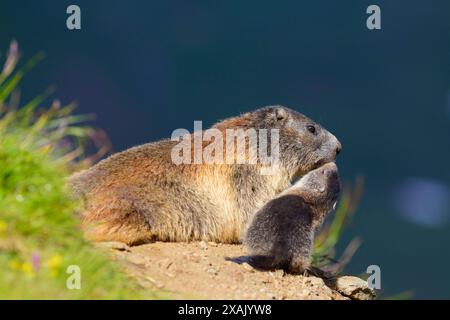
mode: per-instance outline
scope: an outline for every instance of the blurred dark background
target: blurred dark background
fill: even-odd
[[[282,1],[23,1],[2,0],[0,4],[0,51],[3,59],[11,39],[18,39],[24,60],[42,49],[48,57],[28,75],[22,87],[24,99],[31,98],[53,84],[57,87],[56,95],[63,103],[78,102],[78,113],[94,113],[98,117],[94,124],[107,130],[116,151],[169,136],[175,128],[193,129],[193,120],[203,120],[206,127],[219,119],[270,104],[283,104],[304,113],[322,124],[340,139],[344,147],[338,162],[343,180],[350,184],[359,173],[365,177],[365,191],[356,215],[341,241],[341,250],[355,236],[362,236],[363,244],[347,268],[347,273],[360,274],[371,264],[380,265],[383,296],[389,296],[412,289],[415,298],[450,298],[450,218],[450,1]],[[82,14],[82,31],[69,31],[66,27],[66,7],[71,4],[80,5]],[[366,28],[366,9],[371,3],[381,6],[382,30],[372,31]]]

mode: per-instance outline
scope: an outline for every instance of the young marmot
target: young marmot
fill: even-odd
[[[322,225],[325,217],[333,208],[337,200],[340,190],[340,182],[336,165],[333,163],[329,163],[308,173],[292,186],[270,201],[255,214],[246,233],[244,243],[250,255],[250,259],[255,266],[266,269],[281,268],[293,273],[301,273],[309,268],[311,252],[313,243],[315,230]]]
[[[87,238],[96,241],[118,241],[130,244],[136,244],[155,240],[166,241],[179,241],[200,240],[233,243],[241,242],[247,223],[256,211],[289,186],[292,180],[328,162],[334,161],[342,146],[336,137],[312,120],[297,112],[281,106],[271,106],[223,120],[212,127],[225,134],[226,129],[269,129],[279,129],[279,164],[270,175],[261,174],[261,164],[244,163],[220,164],[174,164],[171,155],[174,147],[178,146],[179,141],[163,140],[138,146],[113,155],[90,168],[71,177],[70,182],[75,196],[84,200],[84,211],[82,215],[82,224]],[[249,149],[259,147],[250,143]],[[205,149],[209,142],[203,142]]]

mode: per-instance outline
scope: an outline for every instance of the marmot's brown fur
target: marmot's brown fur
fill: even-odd
[[[334,161],[341,147],[336,137],[310,119],[299,113],[281,106],[271,106],[223,120],[212,127],[223,132],[227,129],[279,129],[280,163],[273,175],[261,175],[261,164],[174,164],[171,157],[171,152],[177,141],[165,140],[141,145],[113,155],[87,170],[73,175],[70,180],[75,196],[84,200],[84,212],[82,216],[82,224],[88,238],[97,241],[118,241],[130,244],[136,244],[155,240],[166,241],[179,241],[200,240],[233,243],[241,242],[248,220],[263,206],[286,188],[295,177],[301,176],[325,163]]]
[[[317,228],[321,226],[326,216],[333,208],[336,203],[340,190],[340,182],[337,168],[334,163],[327,163],[321,167],[311,171],[305,175],[291,187],[284,191],[274,199],[270,201],[254,215],[245,236],[244,243],[250,255],[252,263],[261,268],[282,268],[293,273],[301,273],[309,268],[314,235]]]

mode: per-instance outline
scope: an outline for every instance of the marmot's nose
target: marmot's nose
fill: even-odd
[[[322,167],[322,178],[324,178],[327,183],[328,187],[334,186],[339,183],[339,176],[337,167],[335,163],[331,162],[332,163],[328,163],[323,166]]]

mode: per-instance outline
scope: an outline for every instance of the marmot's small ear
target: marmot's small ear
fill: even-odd
[[[281,107],[274,107],[272,110],[272,111],[269,116],[271,118],[276,122],[281,122],[285,121],[288,117],[288,113],[285,108]]]
[[[275,111],[276,116],[276,120],[279,121],[285,120],[288,116],[288,114],[284,108],[276,108]]]

